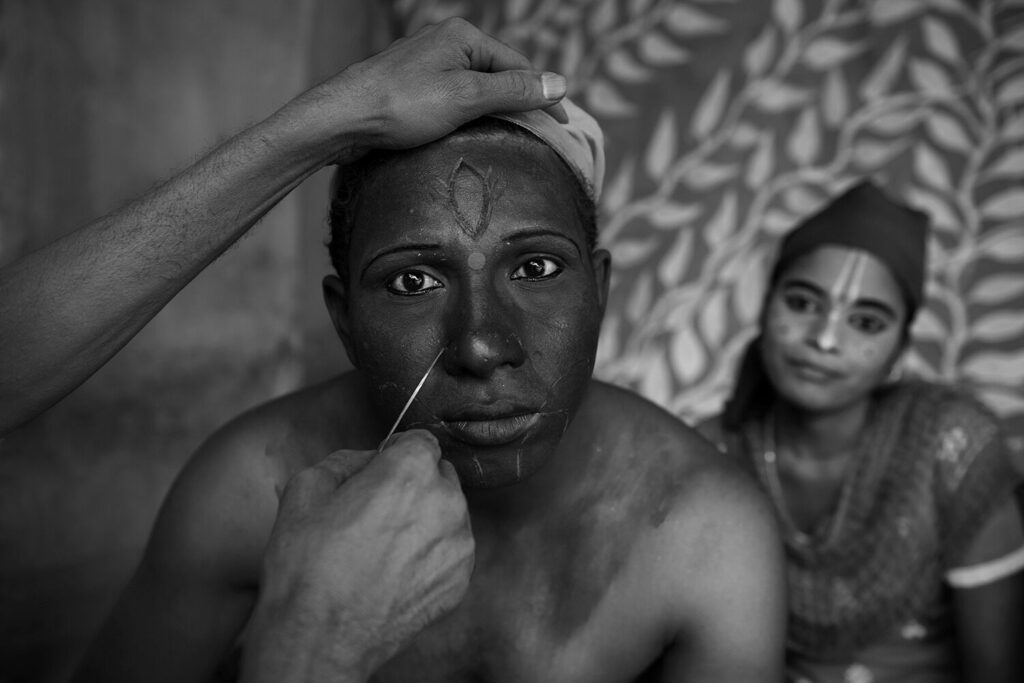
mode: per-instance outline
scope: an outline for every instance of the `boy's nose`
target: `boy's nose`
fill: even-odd
[[[504,366],[513,368],[522,365],[525,359],[525,350],[519,336],[514,329],[514,319],[510,313],[497,306],[456,311],[450,317],[452,323],[449,327],[448,349],[442,359],[451,374],[466,374],[486,379],[497,369]]]

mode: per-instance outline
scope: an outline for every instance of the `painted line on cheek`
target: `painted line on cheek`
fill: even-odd
[[[585,359],[578,359],[570,364],[567,370],[557,378],[547,387],[545,399],[537,412],[542,412],[547,405],[552,399],[557,385],[571,375],[575,367],[589,362]]]

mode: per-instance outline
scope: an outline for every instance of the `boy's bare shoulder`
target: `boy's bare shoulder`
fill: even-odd
[[[720,413],[704,419],[694,425],[695,429],[703,436],[716,446],[721,451],[725,452],[726,433],[723,421],[723,415]]]
[[[704,527],[706,522],[716,527],[737,525],[759,530],[767,519],[770,527],[773,515],[764,495],[751,475],[692,427],[655,404],[633,392],[596,381],[588,401],[588,418],[596,447],[605,454],[598,469],[610,480],[626,479],[636,482],[650,505],[658,507],[666,517],[675,517],[683,526]]]
[[[722,605],[732,600],[740,589],[756,596],[762,593],[781,594],[782,566],[781,545],[770,504],[751,475],[694,429],[662,408],[629,391],[596,382],[588,399],[586,419],[591,422],[594,445],[604,455],[595,462],[601,480],[592,479],[589,471],[587,487],[620,497],[617,507],[643,510],[641,515],[634,514],[630,520],[634,533],[643,540],[638,563],[678,628],[702,628],[698,618],[717,619]]]
[[[643,446],[642,462],[635,464],[676,471],[711,469],[732,472],[736,469],[701,432],[661,407],[632,391],[602,382],[595,381],[588,396],[586,417],[605,441],[624,442],[628,440]]]
[[[228,422],[202,444],[176,479],[161,510],[149,548],[150,562],[171,566],[193,556],[200,565],[215,557],[223,566],[217,571],[247,584],[255,579],[253,572],[275,519],[280,492],[295,473],[312,465],[338,448],[362,448],[346,442],[346,430],[352,426],[348,417],[335,418],[346,403],[355,405],[350,378],[344,376],[297,391],[256,406]]]
[[[276,472],[276,478],[285,481],[298,471],[314,464],[335,450],[370,448],[369,442],[361,433],[366,425],[365,410],[366,402],[360,393],[361,386],[354,373],[347,373],[324,382],[299,389],[251,408],[228,422],[207,440],[200,452],[226,459],[240,457],[248,461],[248,465]]]

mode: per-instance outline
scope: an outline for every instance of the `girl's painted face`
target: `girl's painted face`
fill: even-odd
[[[511,135],[485,142],[453,138],[416,150],[375,174],[364,188],[349,246],[349,283],[336,282],[337,296],[328,295],[329,306],[352,362],[366,378],[374,411],[384,427],[394,420],[439,349],[445,350],[399,428],[427,428],[439,438],[444,457],[453,463],[464,486],[489,487],[516,483],[536,471],[554,451],[583,397],[591,377],[607,287],[608,254],[603,249],[591,253],[574,202],[567,198],[573,178],[553,151]]]
[[[827,412],[845,408],[861,400],[886,379],[901,349],[907,312],[899,287],[886,266],[874,256],[864,251],[838,246],[824,246],[798,259],[782,273],[770,294],[763,320],[761,351],[765,369],[777,392],[784,398],[806,410]]]

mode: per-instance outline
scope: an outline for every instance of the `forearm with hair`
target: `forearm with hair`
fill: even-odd
[[[301,123],[283,110],[225,142],[194,165],[133,202],[0,270],[0,437],[45,410],[82,383],[124,346],[171,298],[303,180],[327,162],[320,147],[302,139]]]

